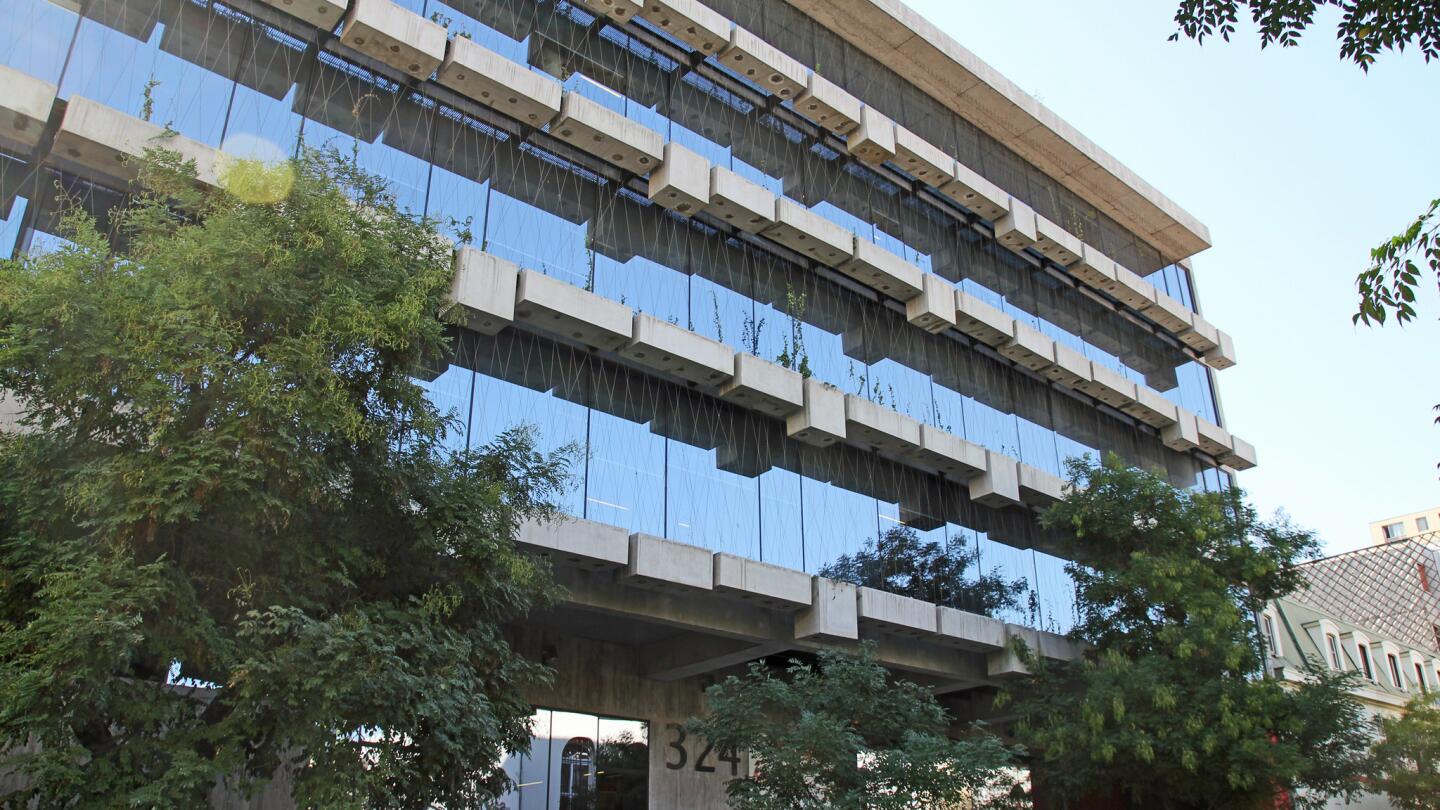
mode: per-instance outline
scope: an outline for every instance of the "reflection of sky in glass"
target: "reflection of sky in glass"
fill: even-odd
[[[576,181],[568,169],[497,141],[461,118],[331,55],[317,61],[300,41],[272,29],[255,29],[196,4],[165,5],[184,10],[133,37],[42,0],[16,0],[0,20],[0,62],[60,84],[62,97],[85,95],[135,115],[143,113],[148,82],[152,120],[208,143],[269,145],[288,155],[303,132],[307,144],[331,143],[390,180],[402,205],[444,223],[468,221],[476,244],[513,261],[773,361],[791,345],[785,291],[806,295],[807,311],[798,323],[813,376],[1053,473],[1067,457],[1097,453],[1095,428],[1056,417],[1057,430],[1013,413],[1045,421],[1045,408],[1019,408],[1006,381],[951,379],[963,392],[945,386],[930,336],[896,338],[914,331],[897,312],[874,317],[875,305],[805,271],[674,220],[633,194],[617,204],[614,185]],[[460,414],[462,427],[449,446],[479,446],[515,424],[534,424],[543,451],[574,442],[584,452],[560,507],[571,514],[811,571],[856,550],[920,506],[887,502],[854,490],[873,471],[854,454],[819,454],[785,440],[777,427],[723,429],[710,438],[678,435],[673,425],[694,415],[649,393],[629,390],[586,369],[530,342],[521,354],[487,358],[480,374],[456,367],[426,386],[437,405]],[[660,92],[641,83],[674,66],[605,25],[604,45],[624,48],[644,68],[622,78],[624,94],[576,73],[567,86],[778,193],[783,193],[926,269],[932,260],[893,218],[923,220],[925,212],[893,206],[895,188],[867,168],[844,169],[832,151],[807,144],[773,118],[691,71]],[[1015,549],[952,522],[923,534],[980,553],[981,569],[1024,578],[1037,595],[1035,620],[1065,626],[1069,584],[1055,560]],[[970,277],[969,259],[942,245],[934,258],[963,288],[1093,359],[1139,378],[1087,325],[1080,336],[1028,311],[1025,295],[999,294]],[[409,3],[451,18],[451,28],[520,63],[529,58],[533,20],[492,21],[525,30],[507,33],[488,27],[448,2]],[[1212,421],[1216,418],[1207,368],[1186,362],[1165,396]],[[1188,273],[1171,265],[1150,275],[1152,283],[1190,305]],[[0,253],[16,245],[29,203],[21,196],[0,223]],[[589,20],[582,11],[559,7],[537,13],[549,26]],[[462,130],[461,141],[430,144],[422,137],[432,125]],[[54,235],[35,230],[24,237],[35,252],[62,244]],[[1196,486],[1219,487],[1218,471],[1193,472]],[[638,234],[635,245],[614,245],[616,233]],[[906,356],[865,356],[875,345]],[[926,526],[954,517],[926,514]],[[220,68],[243,65],[233,79]]]

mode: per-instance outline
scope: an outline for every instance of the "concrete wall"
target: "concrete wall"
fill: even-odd
[[[714,679],[704,676],[664,682],[642,678],[637,652],[633,646],[589,640],[538,629],[521,630],[516,645],[529,656],[545,655],[558,672],[553,687],[532,693],[531,702],[542,707],[648,721],[650,730],[650,763],[649,808],[725,809],[725,785],[734,770],[736,777],[749,772],[748,760],[742,753],[739,764],[723,763],[703,739],[679,730],[688,719],[704,711],[703,691]]]

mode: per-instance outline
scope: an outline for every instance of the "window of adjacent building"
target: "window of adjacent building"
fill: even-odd
[[[1396,523],[1387,524],[1382,527],[1382,532],[1385,539],[1390,540],[1398,539],[1404,536],[1404,526],[1403,522],[1394,522]]]
[[[1416,526],[1417,532],[1427,532],[1430,528],[1427,517],[1422,516],[1416,519]]]
[[[1428,593],[1430,590],[1430,579],[1427,566],[1423,562],[1417,563],[1417,568],[1420,584],[1423,590]]]
[[[1366,679],[1373,681],[1374,677],[1372,666],[1367,645],[1358,644],[1358,652],[1361,663],[1363,673]]]
[[[1278,656],[1280,653],[1277,645],[1274,624],[1271,616],[1267,614],[1262,615],[1262,624],[1267,650],[1271,656]]]
[[[1332,634],[1326,634],[1326,640],[1332,669],[1337,670],[1342,669],[1338,646],[1337,638]]]
[[[1413,666],[1415,667],[1416,680],[1422,692],[1428,692],[1428,685],[1424,673],[1423,665],[1417,663]]]
[[[1404,690],[1404,685],[1402,681],[1397,657],[1392,654],[1388,654],[1387,660],[1393,682],[1396,688]]]

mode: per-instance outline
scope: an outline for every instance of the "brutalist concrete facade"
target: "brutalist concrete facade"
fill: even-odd
[[[454,286],[444,315],[453,325],[455,355],[422,377],[434,400],[465,426],[459,441],[477,446],[515,423],[533,423],[546,445],[578,444],[584,456],[556,523],[524,527],[519,543],[550,558],[569,594],[566,604],[511,629],[518,646],[557,668],[556,687],[536,695],[536,749],[507,763],[517,784],[507,806],[568,808],[593,795],[606,807],[720,807],[725,782],[749,764],[686,736],[683,720],[702,709],[704,686],[749,664],[871,642],[888,668],[931,686],[958,718],[989,717],[995,687],[1024,670],[1007,643],[1019,637],[1050,658],[1072,657],[1073,588],[1036,513],[1066,496],[1065,460],[1107,452],[1166,473],[1176,485],[1216,488],[1256,461],[1254,448],[1223,424],[1212,374],[1236,362],[1230,336],[1197,313],[1188,257],[1209,245],[1204,226],[906,7],[871,0],[583,0],[495,0],[486,4],[377,0],[236,0],[223,6],[172,0],[17,1],[3,26],[30,35],[0,58],[0,251],[51,249],[56,208],[45,192],[59,180],[103,210],[132,180],[128,161],[149,146],[169,146],[196,161],[202,185],[221,184],[226,155],[285,157],[300,143],[337,145],[392,182],[399,203],[434,220],[457,243]],[[924,587],[889,574],[883,551],[896,537],[963,563],[960,587]],[[1003,604],[982,603],[962,586],[998,576],[1018,594]],[[155,64],[153,77],[125,67]]]

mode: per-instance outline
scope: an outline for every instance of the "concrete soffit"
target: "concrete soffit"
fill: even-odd
[[[1142,238],[1172,260],[1191,256],[1211,246],[1209,230],[1205,225],[937,27],[899,0],[787,0],[790,4],[896,72]]]

